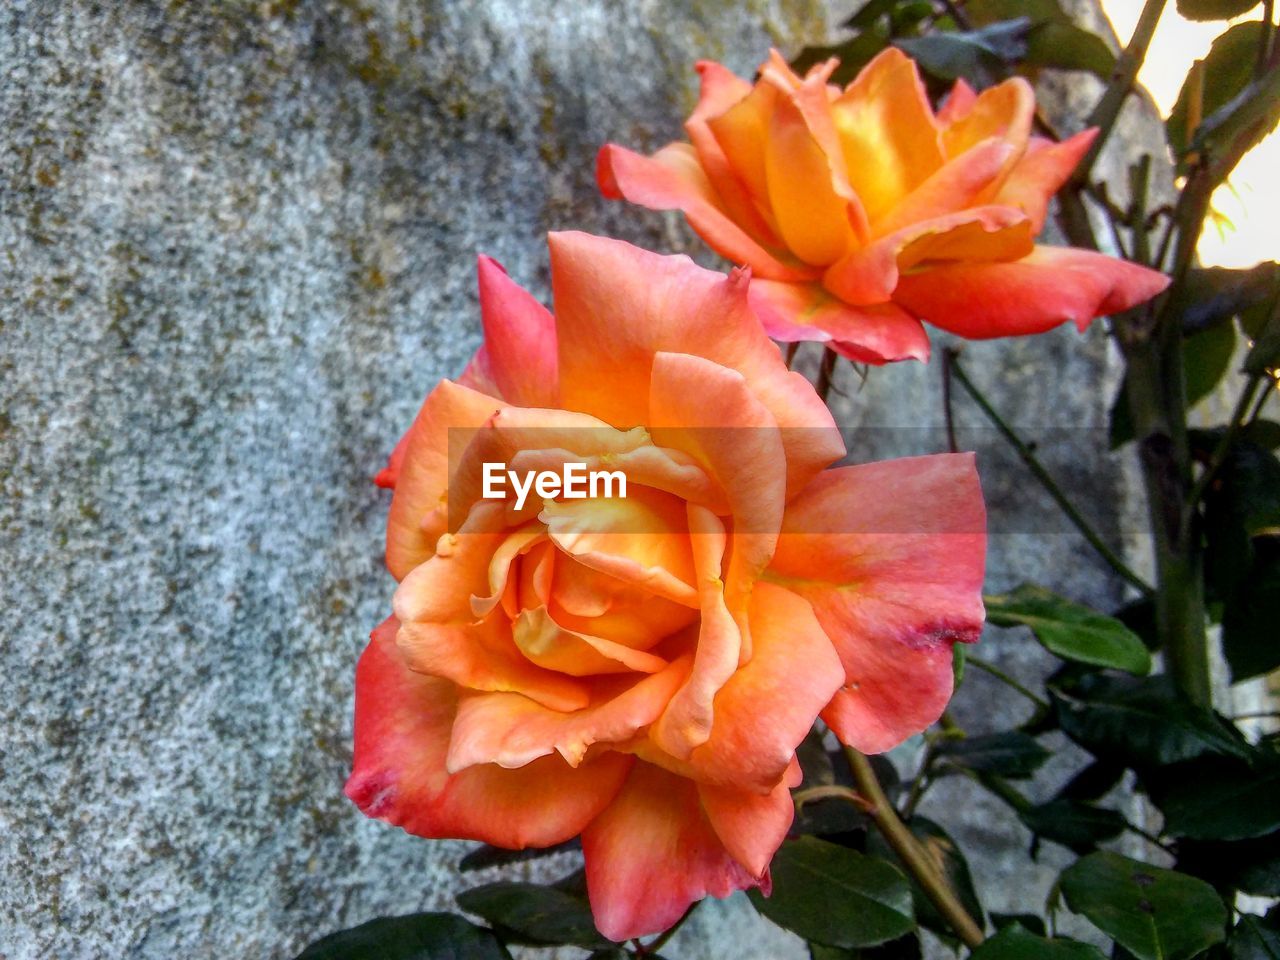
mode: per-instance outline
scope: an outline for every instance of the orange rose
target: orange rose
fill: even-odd
[[[700,62],[701,100],[685,125],[691,144],[673,143],[647,158],[609,144],[599,154],[597,172],[602,192],[655,209],[678,209],[716,252],[753,271],[752,302],[771,336],[784,341],[817,340],[858,362],[877,363],[907,358],[928,359],[929,341],[920,320],[972,339],[1042,332],[1069,320],[1084,330],[1094,317],[1127,309],[1158,294],[1169,282],[1161,273],[1088,250],[1037,246],[1050,198],[1068,178],[1096,135],[1089,129],[1059,144],[1031,134],[1035,95],[1025,80],[1016,77],[979,94],[959,80],[940,113],[932,110],[913,60],[893,47],[878,55],[844,91],[826,82],[838,63],[834,58],[799,78],[774,50],[753,87],[714,62]]]
[[[951,644],[976,639],[983,620],[984,509],[971,456],[949,455],[828,469],[845,451],[829,412],[805,380],[788,370],[749,309],[747,276],[712,274],[682,257],[659,257],[623,243],[570,233],[550,238],[555,318],[484,257],[478,266],[485,343],[459,382],[444,381],[432,392],[378,481],[395,489],[388,523],[386,564],[398,580],[393,616],[375,631],[356,674],[355,764],[345,792],[367,813],[424,836],[476,839],[511,848],[551,845],[581,834],[590,896],[600,931],[617,941],[665,929],[697,898],[767,884],[769,862],[792,822],[797,747],[820,714],[845,742],[871,752],[887,749],[935,720],[951,694]],[[626,497],[484,497],[485,463],[518,469],[607,468],[626,476]]]

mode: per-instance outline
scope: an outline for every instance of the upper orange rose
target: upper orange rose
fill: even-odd
[[[592,906],[602,933],[619,940],[667,928],[695,899],[768,883],[769,861],[792,823],[796,749],[820,714],[844,741],[868,752],[887,749],[935,720],[952,692],[951,644],[976,639],[983,619],[984,510],[971,455],[948,455],[829,469],[845,448],[826,408],[805,380],[788,370],[750,310],[746,275],[728,277],[610,240],[563,233],[550,238],[555,318],[487,259],[479,261],[484,345],[459,382],[444,381],[432,392],[378,482],[394,488],[387,531],[387,565],[398,580],[393,616],[376,630],[356,673],[355,764],[346,792],[365,812],[424,836],[470,838],[514,848],[551,845],[581,834]],[[626,473],[626,498],[483,498],[483,463],[522,469],[580,463]]]
[[[603,193],[656,209],[679,209],[716,252],[753,270],[752,302],[771,336],[784,341],[819,340],[858,362],[876,363],[908,358],[928,359],[929,343],[921,319],[970,339],[1040,332],[1070,320],[1083,329],[1094,317],[1127,309],[1161,292],[1169,281],[1158,272],[1091,251],[1035,245],[1050,199],[1077,166],[1097,131],[1087,130],[1059,144],[1031,134],[1035,95],[1024,79],[1013,78],[978,95],[958,80],[943,109],[934,114],[914,62],[895,47],[880,53],[844,91],[827,82],[838,61],[831,60],[799,78],[774,51],[753,86],[714,62],[700,62],[701,100],[685,125],[691,144],[673,143],[647,158],[610,144],[599,152],[597,174]]]

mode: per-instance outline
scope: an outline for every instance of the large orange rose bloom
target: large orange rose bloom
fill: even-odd
[[[774,51],[753,86],[714,62],[700,62],[701,100],[685,126],[691,143],[673,143],[647,158],[612,144],[601,149],[597,164],[598,181],[605,195],[661,210],[679,209],[710,246],[731,261],[752,268],[752,302],[770,335],[782,341],[821,340],[852,360],[870,363],[929,357],[929,343],[921,319],[969,339],[1038,333],[1070,320],[1083,330],[1096,316],[1118,312],[1150,299],[1168,285],[1165,275],[1085,249],[1036,246],[1051,196],[1066,182],[1096,135],[1089,129],[1059,144],[1031,134],[1035,94],[1024,79],[1013,78],[978,95],[959,80],[941,111],[934,114],[914,62],[895,47],[880,53],[844,91],[828,83],[836,59],[814,68],[801,80]]]
[[[391,617],[376,630],[356,673],[355,767],[345,791],[365,812],[423,836],[476,839],[511,848],[557,844],[581,833],[592,905],[600,931],[616,941],[665,929],[696,899],[768,883],[768,863],[792,823],[797,747],[820,714],[845,742],[867,752],[887,749],[936,720],[950,695],[952,643],[975,640],[983,623],[984,508],[971,456],[954,454],[829,469],[846,451],[827,409],[805,380],[788,370],[749,308],[747,276],[710,273],[683,257],[661,257],[618,242],[570,233],[550,238],[555,317],[484,257],[478,270],[485,344],[458,382],[444,381],[431,393],[379,481],[392,488],[386,560],[398,583]],[[550,469],[571,461],[626,472],[626,498],[501,500],[479,497],[483,462]]]

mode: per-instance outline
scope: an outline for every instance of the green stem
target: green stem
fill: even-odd
[[[818,379],[815,385],[815,390],[821,399],[826,402],[832,387],[834,370],[839,355],[827,347],[822,356],[819,370]]]
[[[1119,555],[1104,542],[1052,478],[1029,447],[1000,416],[967,376],[953,354],[950,366],[951,372],[1008,442],[1012,445],[1023,461],[1077,529],[1114,571],[1146,596],[1152,595],[1153,589],[1126,565]]]
[[[666,944],[692,914],[701,901],[694,901],[680,918],[670,927],[647,944],[640,944],[636,941],[641,956],[646,956],[654,954]]]
[[[1147,0],[1141,12],[1132,37],[1117,61],[1108,87],[1086,121],[1086,127],[1099,127],[1098,134],[1073,176],[1073,183],[1079,187],[1087,181],[1089,174],[1113,128],[1125,101],[1133,88],[1135,80],[1144,60],[1159,20],[1166,4],[1166,0]]]
[[[1263,377],[1255,374],[1247,380],[1221,438],[1215,447],[1205,468],[1201,473],[1188,495],[1187,504],[1193,510],[1204,496],[1213,480],[1225,461],[1231,447],[1248,421],[1248,412],[1258,388],[1262,384]]]
[[[969,655],[966,658],[966,664],[988,673],[1028,699],[1041,711],[1048,712],[1051,708],[1050,704],[1009,675],[992,664],[980,658]]]
[[[886,841],[946,921],[968,947],[975,948],[984,941],[984,934],[981,928],[967,912],[938,870],[936,865],[904,824],[885,794],[867,757],[850,747],[844,749],[859,792],[870,805],[869,814]]]

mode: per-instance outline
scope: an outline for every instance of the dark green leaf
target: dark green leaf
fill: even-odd
[[[496,882],[459,893],[456,898],[458,905],[465,911],[479,915],[496,927],[513,932],[536,943],[551,944],[571,944],[589,948],[606,947],[611,944],[596,929],[590,908],[586,901],[557,888],[524,882]]]
[[[1177,8],[1179,13],[1188,19],[1201,21],[1230,19],[1241,15],[1253,9],[1261,0],[1177,0]]]
[[[1254,338],[1254,342],[1244,362],[1244,369],[1246,373],[1260,376],[1280,366],[1280,306],[1273,308]]]
[[[1184,838],[1179,840],[1177,869],[1200,877],[1218,888],[1233,888],[1257,896],[1280,896],[1280,831],[1264,837],[1242,841],[1196,841]]]
[[[1141,960],[1186,960],[1223,939],[1227,913],[1221,898],[1208,883],[1187,875],[1156,867],[1112,853],[1099,851],[1080,860],[1061,874],[1059,885],[1069,908],[1082,915]]]
[[[1026,625],[1046,649],[1062,658],[1095,666],[1114,668],[1140,674],[1149,672],[1151,665],[1150,655],[1142,641],[1118,620],[1066,599],[1038,586],[1024,584],[1008,594],[985,597],[987,619],[993,625],[1006,627]]]
[[[992,924],[997,931],[1011,925],[1019,925],[1028,931],[1041,937],[1046,937],[1046,929],[1044,921],[1041,917],[1033,914],[1008,914],[992,912],[990,916]]]
[[[1028,66],[1089,70],[1105,80],[1109,78],[1115,67],[1115,56],[1102,38],[1080,27],[1056,0],[969,0],[964,7],[970,20],[978,26],[1019,17],[1031,19],[1025,62]]]
[[[1229,943],[1231,960],[1280,960],[1280,907],[1273,907],[1264,918],[1249,914],[1242,914],[1232,933]]]
[[[1280,283],[1280,264],[1273,262],[1262,262],[1249,269],[1233,269],[1220,267],[1194,268],[1188,272],[1185,295],[1187,305],[1183,318],[1184,335],[1193,334],[1214,325],[1228,321],[1246,311],[1274,300]]]
[[[1280,759],[1264,754],[1253,767],[1240,761],[1208,760],[1182,765],[1155,789],[1150,790],[1152,799],[1165,815],[1164,832],[1171,835],[1203,840],[1241,840],[1263,836],[1280,828]]]
[[[1205,59],[1202,111],[1202,117],[1208,117],[1241,93],[1252,82],[1258,47],[1262,37],[1261,24],[1255,20],[1233,26],[1215,39]],[[1186,131],[1187,110],[1191,99],[1193,78],[1188,78],[1167,121],[1167,131],[1170,144],[1176,154],[1181,154],[1190,144],[1193,131]]]
[[[919,937],[913,933],[874,947],[858,949],[844,949],[811,942],[808,944],[811,960],[921,960],[922,954]]]
[[[580,842],[577,838],[550,847],[540,848],[526,848],[522,850],[511,850],[483,844],[463,857],[459,864],[459,871],[464,872],[536,859],[559,853],[580,849]]]
[[[1100,759],[1107,759],[1137,768],[1169,764],[1209,755],[1232,756],[1247,760],[1251,752],[1234,729],[1210,712],[1195,706],[1177,694],[1169,678],[1162,676],[1138,680],[1097,675],[1083,680],[1070,689],[1051,687],[1049,691],[1063,732]]]
[[[1031,66],[1087,71],[1108,80],[1115,69],[1115,55],[1101,37],[1072,22],[1041,22],[1033,26],[1028,38],[1028,47],[1025,62]]]
[[[1115,837],[1125,828],[1125,817],[1117,811],[1067,799],[1060,798],[1019,812],[1019,818],[1036,835],[1063,845],[1078,853],[1087,852],[1101,842]]]
[[[1118,784],[1124,773],[1124,767],[1119,764],[1100,761],[1094,761],[1079,772],[1057,792],[1057,798],[1081,801],[1097,801],[1108,793]]]
[[[1230,666],[1232,679],[1237,682],[1269,673],[1280,666],[1280,646],[1276,626],[1280,621],[1280,537],[1256,538],[1253,542],[1254,558],[1248,573],[1229,599],[1224,613],[1222,627],[1223,652]]]
[[[996,22],[975,30],[936,32],[917,37],[896,39],[893,43],[918,62],[923,70],[935,77],[946,80],[961,78],[980,88],[992,85],[1005,74],[1007,65],[1022,59],[1027,53],[1027,37],[1032,23],[1027,17],[1020,17],[1012,20]]]
[[[985,913],[976,891],[966,859],[955,842],[940,825],[923,817],[915,816],[906,825],[937,866],[967,912],[981,924]],[[915,879],[908,874],[916,916],[920,924],[944,937],[951,937],[955,934]],[[867,852],[899,865],[900,861],[877,830],[868,835]]]
[[[1096,947],[1062,938],[1049,940],[1034,934],[1015,923],[1005,927],[974,950],[969,960],[1105,960],[1104,956]]]
[[[809,940],[832,946],[851,948],[873,946],[902,936],[914,929],[910,888],[901,873],[888,863],[810,836],[784,842],[772,861],[773,892],[767,899],[756,890],[749,891],[750,899],[759,912],[781,926]]]
[[[1197,128],[1192,141],[1190,153],[1208,158],[1207,175],[1213,184],[1219,183],[1227,178],[1240,158],[1272,131],[1280,120],[1280,70],[1270,69],[1253,81],[1221,107],[1205,118]]]
[[[1214,325],[1187,337],[1184,344],[1185,393],[1188,407],[1193,406],[1214,391],[1230,367],[1236,347],[1237,338],[1234,325],[1227,323]]]
[[[867,0],[843,23],[846,27],[857,29],[864,29],[874,26],[878,20],[891,13],[900,0]]]
[[[406,916],[378,918],[356,927],[329,935],[307,947],[295,960],[511,960],[507,950],[491,931],[476,926],[459,916],[447,913],[420,913]]]
[[[1051,754],[1032,737],[1022,732],[1011,731],[993,734],[940,741],[935,748],[936,756],[954,765],[975,771],[992,773],[1014,779],[1031,777]]]

